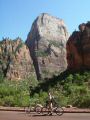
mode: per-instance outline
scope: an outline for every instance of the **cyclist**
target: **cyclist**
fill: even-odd
[[[54,98],[49,91],[48,96],[48,100],[46,102],[46,106],[49,110],[49,115],[52,115],[52,111],[53,103],[53,98]]]

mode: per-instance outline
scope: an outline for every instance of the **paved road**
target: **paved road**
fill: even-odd
[[[61,116],[55,116],[57,115],[49,116],[45,116],[34,114],[27,115],[23,112],[19,112],[9,111],[0,111],[0,120],[90,120],[90,113],[65,113]]]

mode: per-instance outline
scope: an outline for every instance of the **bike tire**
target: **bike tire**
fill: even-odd
[[[56,107],[55,109],[55,113],[60,116],[63,115],[64,111],[62,107]]]
[[[48,108],[44,107],[42,109],[42,114],[44,115],[48,115],[49,113],[49,112]]]
[[[40,114],[42,109],[40,106],[37,106],[35,109],[36,113]]]
[[[24,109],[26,114],[29,114],[31,112],[31,108],[29,107],[25,107]]]

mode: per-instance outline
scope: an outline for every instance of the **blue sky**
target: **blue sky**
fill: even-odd
[[[36,18],[38,16],[42,13],[48,13],[59,18],[63,19],[66,25],[69,32],[70,33],[72,33],[76,28],[76,30],[78,29],[78,25],[83,22],[86,22],[90,20],[90,0],[0,0],[0,39],[1,41],[2,37],[8,37],[12,39],[14,39],[19,36],[20,37],[25,41],[27,37],[27,35],[31,28],[31,26],[33,22]]]

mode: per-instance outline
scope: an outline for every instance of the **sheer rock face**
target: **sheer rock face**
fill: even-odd
[[[25,79],[28,75],[29,77],[32,71],[32,64],[31,59],[29,53],[29,51],[26,45],[22,42],[20,38],[15,39],[17,40],[4,39],[4,40],[0,42],[0,73],[1,71],[3,75],[4,74],[5,77],[10,80],[16,80]]]
[[[81,31],[77,31],[73,32],[73,33],[70,37],[67,43],[67,54],[68,68],[70,69],[72,68],[73,70],[82,69],[83,67],[83,69],[87,68],[85,69],[90,69],[90,22],[86,23],[85,25],[85,23],[81,24],[80,26],[79,24],[79,30]]]
[[[63,21],[63,20],[56,18],[50,15],[43,13],[45,14],[42,14],[38,17],[37,18],[34,22],[32,26],[31,30],[28,35],[26,42],[26,44],[28,47],[30,51],[31,58],[32,58],[36,73],[37,77],[37,79],[45,78],[46,77],[50,77],[55,74],[59,72],[59,73],[65,71],[67,67],[66,52],[66,44],[68,37],[68,33],[65,25]]]

